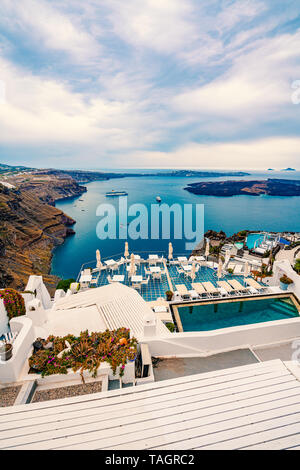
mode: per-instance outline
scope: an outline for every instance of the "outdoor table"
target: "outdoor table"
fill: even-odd
[[[184,257],[178,257],[178,261],[181,263],[186,262],[187,261],[187,257],[183,256]]]
[[[132,283],[141,283],[143,279],[144,278],[140,275],[133,275],[131,278]]]
[[[182,265],[183,270],[187,272],[190,272],[192,270],[192,266],[190,265]]]
[[[117,262],[115,260],[111,259],[106,261],[105,260],[105,264],[108,266],[112,266],[117,264]]]
[[[124,275],[114,275],[112,279],[113,282],[124,282]]]
[[[205,261],[205,257],[203,256],[195,256],[194,259],[199,262],[200,261]]]
[[[149,264],[157,264],[155,263],[159,262],[159,258],[158,255],[149,255],[148,260],[147,260]]]
[[[154,267],[150,267],[149,269],[151,273],[161,273],[161,268],[156,266],[152,266]]]

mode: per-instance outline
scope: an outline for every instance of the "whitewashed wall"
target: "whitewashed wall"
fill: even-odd
[[[145,340],[148,344],[152,356],[177,357],[205,357],[214,354],[226,351],[246,348],[250,346],[260,346],[273,343],[295,339],[300,337],[300,318],[293,318],[293,319],[262,323],[203,332],[190,332],[176,333],[171,336],[165,337],[152,337]]]

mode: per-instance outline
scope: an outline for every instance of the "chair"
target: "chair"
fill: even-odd
[[[144,271],[147,276],[150,276],[151,275],[151,271],[149,270],[148,270],[145,266]]]
[[[149,278],[150,280],[149,275],[147,278],[142,280],[141,284],[144,285],[148,285],[149,283]]]
[[[107,275],[107,279],[109,283],[112,283],[113,282],[111,276],[109,275]]]

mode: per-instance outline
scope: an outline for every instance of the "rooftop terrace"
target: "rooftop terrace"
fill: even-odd
[[[244,275],[245,263],[238,262],[230,263],[230,267],[236,268],[236,271],[240,274],[229,274],[224,264],[222,271],[218,273],[218,264],[212,261],[208,261],[204,256],[186,258],[186,256],[181,256],[175,257],[170,261],[159,255],[148,255],[143,258],[139,255],[135,253],[134,268],[134,273],[131,272],[131,259],[118,258],[115,256],[111,259],[105,260],[101,263],[101,267],[95,268],[88,268],[82,267],[77,279],[80,284],[81,289],[92,287],[101,287],[113,282],[119,282],[125,285],[136,288],[145,300],[149,302],[165,297],[168,290],[176,293],[178,286],[184,286],[189,291],[195,291],[192,284],[199,283],[210,282],[216,289],[221,290],[218,281],[232,282],[236,280],[245,288]],[[231,294],[238,295],[238,289],[234,289]],[[91,266],[91,262],[86,264]],[[212,293],[207,292],[208,296]]]

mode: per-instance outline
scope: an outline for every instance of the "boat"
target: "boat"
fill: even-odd
[[[160,203],[161,202],[161,198],[162,197],[158,196],[156,197],[156,201]]]
[[[117,191],[113,190],[111,191],[106,193],[106,197],[113,197],[126,196],[129,194],[125,191]]]

